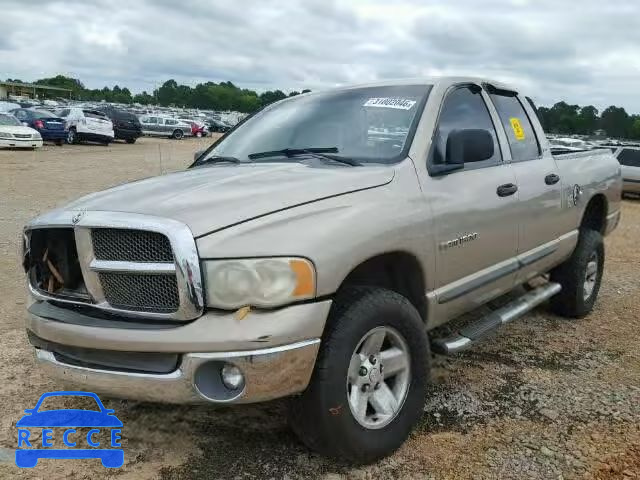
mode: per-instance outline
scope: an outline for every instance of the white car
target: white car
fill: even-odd
[[[38,148],[42,147],[43,143],[40,133],[35,129],[25,126],[16,118],[10,114],[0,113],[0,147],[23,148]]]
[[[114,138],[114,130],[112,121],[105,113],[95,110],[74,107],[60,110],[56,113],[67,122],[68,132],[67,143],[72,144],[82,141],[94,141],[108,145]]]
[[[623,180],[623,195],[630,193],[637,195],[640,195],[640,148],[626,146],[615,151],[614,155],[618,160],[621,165],[621,169]]]

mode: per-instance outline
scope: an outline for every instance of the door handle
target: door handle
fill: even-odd
[[[559,182],[560,178],[557,174],[550,174],[545,177],[545,182],[547,185],[551,185],[555,184]]]
[[[518,188],[516,184],[511,183],[507,183],[509,184],[504,184],[497,187],[497,195],[501,197],[504,197],[512,195],[517,192]]]

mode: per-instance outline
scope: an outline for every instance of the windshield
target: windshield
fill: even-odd
[[[5,126],[20,126],[21,122],[16,119],[16,118],[10,115],[2,114],[0,114],[0,125]]]
[[[198,164],[204,163],[209,156],[233,157],[242,161],[295,161],[285,155],[258,159],[249,155],[257,153],[293,149],[336,148],[338,156],[351,158],[363,163],[392,163],[400,160],[404,157],[409,146],[423,105],[431,86],[421,85],[401,86],[365,87],[295,97],[269,107],[255,115],[221,140],[207,155],[200,158]]]

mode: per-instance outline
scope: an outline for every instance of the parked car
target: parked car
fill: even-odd
[[[640,195],[640,148],[636,147],[624,147],[616,150],[615,155],[621,166],[623,181],[623,194],[632,193],[630,194]]]
[[[68,132],[65,120],[58,116],[45,110],[20,108],[9,112],[17,118],[24,126],[28,126],[38,131],[43,141],[54,141],[56,145],[61,146],[67,138]]]
[[[176,139],[180,139],[186,136],[192,136],[192,129],[191,124],[171,117],[167,117],[156,115],[151,115],[149,116],[143,116],[139,117],[142,128],[142,133],[146,135],[168,137]]]
[[[0,112],[9,112],[16,109],[21,108],[21,105],[16,103],[3,101],[0,101]]]
[[[605,258],[603,236],[615,229],[620,219],[622,182],[619,163],[607,149],[553,156],[532,105],[516,89],[490,80],[455,77],[352,87],[287,98],[262,109],[197,157],[189,169],[94,193],[36,219],[26,225],[23,250],[30,294],[26,327],[38,361],[48,376],[113,396],[178,403],[201,402],[224,404],[260,402],[291,395],[289,421],[300,438],[318,452],[355,462],[370,462],[397,450],[423,415],[431,362],[430,347],[442,354],[459,353],[547,300],[552,311],[567,318],[580,318],[592,311],[600,288]],[[475,311],[466,327],[434,330],[465,312]],[[477,308],[510,291],[511,295],[489,314]],[[402,135],[368,137],[383,127]],[[46,253],[56,271],[42,263]]]
[[[211,132],[224,133],[228,132],[232,127],[224,121],[218,119],[212,118],[205,119],[208,127]]]
[[[137,116],[129,112],[110,105],[96,107],[96,109],[106,114],[112,121],[114,128],[115,138],[123,140],[132,145],[142,134],[142,128],[139,120]]]
[[[206,137],[209,132],[207,126],[203,123],[194,120],[183,118],[179,118],[179,120],[183,121],[191,125],[191,131],[192,135],[199,138],[204,136]]]
[[[101,143],[107,145],[114,139],[114,129],[113,124],[109,117],[103,112],[93,109],[86,109],[74,107],[60,109],[59,113],[60,117],[66,121],[68,129],[67,143],[72,144],[78,143],[82,141],[89,141]]]
[[[32,128],[24,126],[17,118],[10,114],[0,113],[0,147],[25,148],[38,148],[43,146],[42,138],[39,132]]]

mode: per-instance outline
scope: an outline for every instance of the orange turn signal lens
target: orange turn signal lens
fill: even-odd
[[[291,259],[289,262],[291,270],[295,273],[297,279],[295,288],[292,295],[298,298],[312,298],[315,294],[315,270],[312,264],[308,260],[302,259]]]

